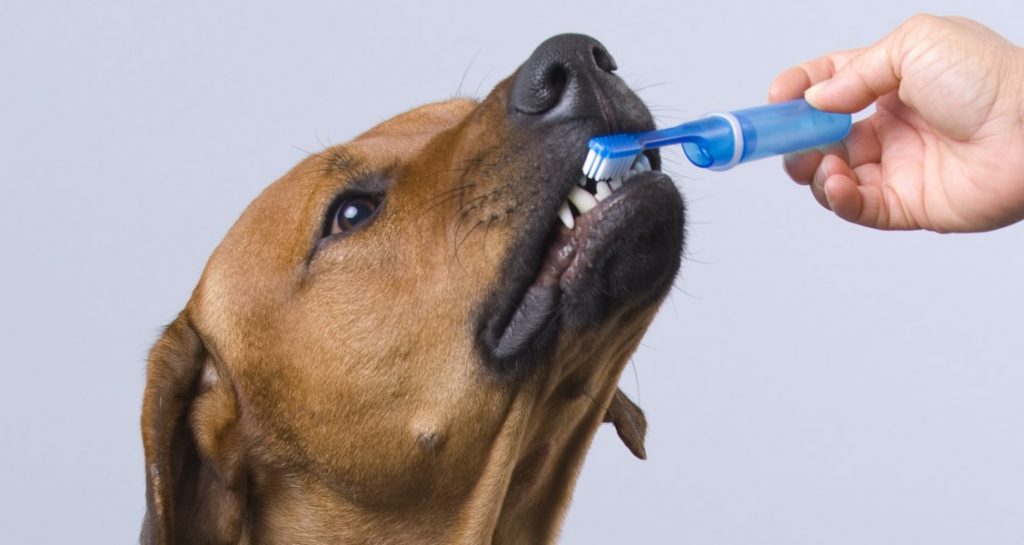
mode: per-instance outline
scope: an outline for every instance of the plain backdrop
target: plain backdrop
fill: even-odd
[[[601,39],[664,125],[720,109],[761,105],[777,71],[825,52],[869,44],[917,11],[970,16],[1024,45],[1024,2],[1005,1],[703,2],[353,2],[45,2],[5,0],[0,5],[0,335],[0,541],[6,544],[133,543],[144,511],[144,477],[138,422],[146,352],[160,329],[184,305],[210,252],[251,198],[309,152],[349,139],[377,122],[422,103],[456,95],[482,96],[550,35],[573,30]],[[665,163],[689,202],[688,251],[678,285],[624,374],[623,387],[647,412],[650,422],[646,463],[633,459],[608,427],[600,431],[587,460],[562,535],[561,543],[756,544],[1024,544],[1024,225],[984,234],[882,233],[839,222],[785,176],[777,158],[715,174],[696,170],[672,150]]]

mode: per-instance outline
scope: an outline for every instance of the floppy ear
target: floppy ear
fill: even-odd
[[[619,437],[630,451],[639,459],[646,459],[646,452],[644,443],[647,427],[646,418],[642,410],[619,389],[617,389],[604,416],[604,422],[609,422],[613,424]]]
[[[237,399],[230,381],[219,375],[210,354],[183,311],[167,328],[151,350],[148,360],[147,377],[141,422],[146,464],[147,512],[141,535],[141,542],[146,545],[209,544],[239,543],[243,532],[247,480],[237,419]]]

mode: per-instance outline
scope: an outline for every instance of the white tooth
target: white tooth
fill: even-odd
[[[631,169],[624,178],[625,179],[631,178],[632,177],[638,174],[640,172],[636,169]]]
[[[571,230],[574,228],[574,219],[570,210],[567,202],[563,202],[559,209],[558,214],[559,218],[562,222],[565,227]]]
[[[612,190],[607,182],[596,182],[596,196],[597,201],[602,201],[608,197],[612,195]]]
[[[610,186],[613,191],[620,189],[624,183],[620,180],[613,180],[610,182]]]
[[[652,168],[649,160],[646,155],[641,154],[638,158],[636,162],[633,166],[638,172],[643,172],[650,171]]]
[[[582,188],[577,187],[573,187],[569,194],[568,198],[580,213],[581,215],[586,213],[590,210],[597,206],[598,202],[594,196]]]
[[[577,182],[579,186],[584,187],[586,186],[588,179],[586,175],[582,175]]]

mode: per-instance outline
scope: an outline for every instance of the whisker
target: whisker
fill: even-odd
[[[458,259],[459,252],[461,248],[469,238],[472,234],[472,233],[483,225],[485,225],[485,221],[477,221],[467,232],[465,236],[462,239],[462,240],[456,243],[455,252],[456,259]]]
[[[486,80],[493,72],[494,68],[493,67],[487,71],[481,79],[478,84],[473,96],[478,98],[480,95],[480,87],[484,84]]]
[[[483,49],[478,49],[474,54],[470,60],[468,65],[464,71],[461,77],[457,88],[454,97],[458,98],[462,96],[461,93],[463,85],[468,75],[480,53]]]
[[[470,183],[452,188],[441,193],[427,200],[426,205],[425,211],[431,211],[437,207],[442,205],[455,199],[464,196],[464,192],[478,185],[474,183]]]
[[[672,288],[682,294],[696,301],[700,301],[700,298],[688,292],[683,288],[674,282],[672,285]]]
[[[637,399],[638,404],[642,401],[639,382],[637,367],[635,363],[635,359],[631,357],[629,361],[634,377]]]
[[[649,84],[643,85],[639,85],[632,88],[633,92],[639,94],[644,91],[654,88],[663,86],[670,85],[670,82],[654,82]]]
[[[591,401],[593,405],[601,409],[605,412],[610,408],[602,405],[601,405],[585,387],[581,387],[581,392]]]

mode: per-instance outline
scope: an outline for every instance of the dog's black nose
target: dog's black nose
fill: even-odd
[[[577,34],[563,34],[551,38],[542,43],[519,69],[512,86],[509,99],[510,113],[556,120],[582,113],[589,109],[596,98],[595,91],[601,88],[601,78],[608,78],[617,67],[615,61],[601,43],[588,36]]]

